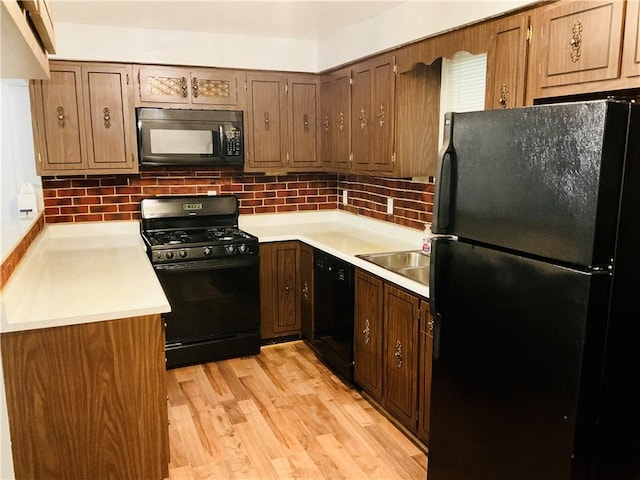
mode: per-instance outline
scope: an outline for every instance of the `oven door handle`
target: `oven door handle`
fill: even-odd
[[[258,263],[258,256],[253,257],[233,258],[176,263],[160,264],[153,265],[155,270],[169,273],[178,273],[191,271],[214,270],[219,270],[235,268],[240,268],[253,266]]]

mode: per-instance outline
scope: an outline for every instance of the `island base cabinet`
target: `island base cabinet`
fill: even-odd
[[[131,478],[160,479],[168,476],[168,432],[164,356],[164,334],[159,314],[123,319],[2,334],[0,338],[15,475],[17,479],[43,479],[47,478],[82,479]]]

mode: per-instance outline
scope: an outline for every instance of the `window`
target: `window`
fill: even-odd
[[[486,72],[487,54],[472,55],[466,52],[458,52],[450,59],[443,59],[442,68],[440,107],[440,124],[439,145],[442,144],[443,125],[444,113],[449,112],[463,112],[483,110],[485,102]]]

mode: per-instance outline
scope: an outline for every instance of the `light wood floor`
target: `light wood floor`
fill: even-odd
[[[356,391],[346,386],[322,364],[303,341],[264,346],[260,355],[177,369],[168,371],[169,429],[171,453],[170,480],[202,479],[409,479],[424,480],[426,476],[426,459],[424,454]]]

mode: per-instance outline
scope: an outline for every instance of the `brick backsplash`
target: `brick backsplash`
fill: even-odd
[[[213,191],[217,194],[234,194],[239,197],[240,214],[251,214],[323,210],[340,208],[358,214],[420,229],[431,217],[433,184],[330,173],[295,173],[276,175],[245,173],[236,168],[187,168],[143,167],[138,175],[100,175],[43,177],[43,187],[45,206],[45,219],[47,223],[122,220],[140,219],[140,200],[158,195],[203,195]],[[395,202],[393,215],[386,215],[386,199],[391,195]],[[348,205],[342,205],[342,192],[346,188],[348,192]]]

